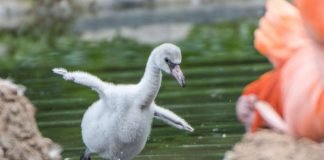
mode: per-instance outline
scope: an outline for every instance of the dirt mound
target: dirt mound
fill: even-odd
[[[3,160],[57,160],[61,159],[60,153],[61,149],[57,144],[53,143],[50,139],[42,137],[42,136],[37,127],[35,120],[35,109],[34,107],[27,98],[23,96],[24,87],[20,86],[14,84],[9,81],[0,79],[0,159]]]
[[[225,156],[224,160],[324,160],[324,147],[317,143],[306,139],[296,139],[290,136],[281,134],[268,130],[264,130],[256,133],[249,133],[244,136],[241,141],[236,144],[232,150],[227,152]]]

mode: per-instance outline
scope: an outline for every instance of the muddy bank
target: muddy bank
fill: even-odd
[[[252,134],[250,133],[245,135],[240,142],[235,145],[232,150],[227,152],[225,156],[224,160],[323,160],[324,156],[324,147],[319,144],[314,142],[307,139],[296,139],[292,137],[285,135],[279,134],[269,130],[265,130]]]
[[[23,95],[25,88],[21,86],[16,85],[6,80],[0,79],[0,159],[3,160],[60,160],[61,158],[60,154],[61,150],[60,146],[54,143],[49,139],[42,136],[37,127],[35,120],[35,108],[27,98]]]

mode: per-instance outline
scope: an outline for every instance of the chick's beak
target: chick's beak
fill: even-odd
[[[179,65],[175,65],[171,70],[171,73],[173,77],[177,80],[180,86],[184,88],[185,86],[185,78],[183,74]]]

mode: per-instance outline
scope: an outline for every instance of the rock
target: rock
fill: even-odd
[[[24,95],[25,87],[13,84],[13,83],[7,80],[0,79],[0,159],[3,160],[60,160],[61,158],[60,154],[61,150],[60,146],[52,142],[50,139],[42,137],[42,136],[37,127],[35,120],[35,108],[31,103]]]
[[[35,11],[37,19],[41,21],[41,22],[46,20],[48,21],[52,21],[51,24],[55,22],[57,23],[62,20],[71,20],[71,19],[73,15],[72,2],[71,2],[67,0],[38,0],[38,3],[36,3]]]
[[[31,18],[27,18],[31,15],[29,13],[32,8],[32,4],[26,1],[16,0],[3,0],[1,1],[0,2],[0,29],[6,29],[11,30],[16,29],[20,27],[29,23],[29,19]]]
[[[187,37],[188,33],[192,30],[192,24],[186,23],[169,23],[167,24],[154,24],[135,27],[108,28],[100,30],[83,32],[82,39],[86,41],[109,41],[118,36],[125,38],[132,39],[144,44],[151,44],[155,45],[164,42],[176,42],[181,40]]]
[[[324,156],[324,147],[317,143],[307,139],[296,139],[288,135],[281,134],[268,130],[263,130],[265,131],[260,131],[256,133],[247,133],[240,142],[237,143],[232,150],[233,151],[228,151],[225,155],[224,160],[322,160]]]

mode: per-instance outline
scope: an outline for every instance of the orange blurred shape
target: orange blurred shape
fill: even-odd
[[[266,5],[267,11],[264,17],[260,20],[259,24],[259,28],[255,31],[255,48],[259,51],[270,60],[275,67],[279,67],[283,65],[285,61],[291,57],[300,46],[304,43],[305,35],[303,24],[302,20],[298,11],[294,6],[283,0],[269,0]]]
[[[301,14],[306,24],[306,27],[309,28],[309,31],[312,36],[318,40],[322,42],[324,42],[324,2],[323,0],[295,0],[295,3]]]
[[[259,27],[255,33],[255,46],[258,51],[269,59],[274,66],[273,70],[264,74],[257,80],[246,86],[242,95],[249,95],[253,94],[257,96],[258,100],[265,101],[270,104],[285,123],[293,135],[299,137],[307,137],[317,141],[324,141],[324,43],[324,26],[324,0],[295,0],[297,8],[285,0],[268,0],[266,5],[267,11],[265,15],[260,21]],[[254,131],[258,128],[265,126],[270,126],[256,109],[253,114],[255,115],[250,127]]]

